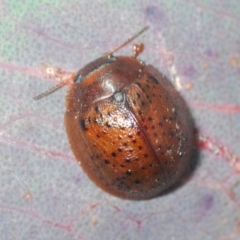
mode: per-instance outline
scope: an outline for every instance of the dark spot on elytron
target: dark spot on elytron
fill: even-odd
[[[167,165],[168,163],[168,161],[165,161],[164,164]]]
[[[90,159],[93,160],[94,160],[94,156],[90,156]]]
[[[173,137],[174,135],[175,134],[171,131],[169,134],[170,137]]]
[[[111,163],[107,160],[104,160],[105,165],[106,164],[107,164]]]
[[[148,79],[152,80],[155,84],[159,84],[159,82],[154,76],[150,75],[148,75]]]
[[[97,136],[95,137],[100,138],[100,135],[98,134],[95,135]]]
[[[144,156],[146,159],[148,156],[148,154],[145,153]]]
[[[150,162],[149,167],[154,167],[154,165],[155,164],[151,163]]]
[[[97,106],[96,105],[95,110],[97,113],[101,111],[100,110],[99,106]]]
[[[132,148],[128,150],[130,151],[128,152],[131,152],[132,154],[133,150]]]
[[[168,119],[164,116],[163,115],[163,120],[166,121]]]
[[[154,131],[154,136],[157,137],[159,135],[155,132]]]
[[[131,138],[133,137],[132,134],[129,134],[128,137]]]
[[[126,157],[125,162],[130,163],[130,159],[128,157],[127,159]]]
[[[146,84],[146,86],[149,90],[150,87],[149,84]]]
[[[116,165],[114,164],[111,166],[116,167]]]
[[[120,146],[118,149],[119,152],[122,152],[122,148]]]
[[[125,166],[126,165],[120,164],[120,165],[123,169]]]
[[[137,98],[141,98],[140,94],[138,92],[137,94]]]
[[[111,124],[108,122],[106,122],[106,126],[109,127],[111,127]]]
[[[162,122],[159,122],[158,124],[161,128],[163,126]]]
[[[151,125],[151,129],[155,129],[155,128],[154,124],[152,127]]]
[[[127,171],[126,174],[127,176],[131,176],[132,174],[132,172],[131,171]]]
[[[136,179],[135,182],[135,184],[140,184],[142,182],[140,180]]]
[[[147,131],[148,128],[146,124],[144,127]]]
[[[136,143],[136,139],[133,139],[132,142],[135,143]]]
[[[110,154],[114,157],[116,157],[118,155],[114,152],[113,152]]]
[[[154,172],[154,175],[158,175],[159,173],[158,172]]]
[[[148,117],[148,121],[152,121],[154,119],[152,117]]]
[[[80,121],[80,125],[83,130],[87,130],[86,121],[82,119]]]
[[[123,143],[124,146],[128,146],[128,143],[126,142]]]
[[[138,147],[140,151],[143,147],[142,146],[138,146]]]
[[[137,131],[136,135],[137,134],[139,137],[141,135],[140,131]]]
[[[140,111],[137,112],[139,113],[137,114],[142,115],[142,112]]]
[[[141,84],[138,82],[135,83],[141,88]]]
[[[144,106],[145,104],[145,102],[143,101],[141,101],[141,105]]]
[[[144,170],[147,168],[143,167],[140,169]]]

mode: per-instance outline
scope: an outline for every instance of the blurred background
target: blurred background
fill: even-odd
[[[194,240],[210,239],[229,240],[240,239],[240,80],[240,5],[238,0],[141,0],[137,1],[129,0],[62,1],[50,0],[34,1],[0,0],[0,169],[0,239],[36,239],[87,240],[110,239],[143,240],[147,239]],[[34,102],[33,97],[45,91],[57,83],[56,79],[48,79],[44,73],[44,66],[58,67],[67,72],[76,72],[85,65],[118,45],[146,25],[150,28],[133,43],[144,43],[146,49],[138,58],[156,67],[172,81],[176,81],[180,93],[186,101],[192,114],[198,134],[198,163],[192,175],[178,188],[166,195],[146,201],[128,201],[111,196],[95,186],[86,176],[75,159],[69,146],[63,121],[67,86],[49,96]],[[131,43],[115,54],[132,55]]]

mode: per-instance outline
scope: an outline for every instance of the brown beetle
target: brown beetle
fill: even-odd
[[[109,193],[122,198],[140,200],[155,197],[177,182],[188,166],[190,161],[193,146],[193,125],[185,104],[179,94],[167,79],[152,66],[139,61],[135,58],[142,49],[142,44],[132,57],[112,55],[118,48],[88,64],[79,71],[68,91],[66,98],[65,126],[70,144],[74,154],[85,172],[94,183]],[[126,44],[146,29],[144,29],[119,47]]]

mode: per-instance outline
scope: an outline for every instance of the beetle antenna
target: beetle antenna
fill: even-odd
[[[61,80],[60,82],[45,92],[42,93],[34,97],[33,99],[36,100],[40,99],[54,92],[73,80],[75,78],[76,74],[71,73],[67,73],[60,70],[61,69],[46,68],[47,75],[51,78],[55,76],[56,77]]]
[[[54,92],[64,86],[67,82],[67,80],[62,80],[64,81],[58,82],[60,83],[56,85],[45,92],[34,97],[33,99],[36,100],[40,99]]]
[[[104,54],[104,56],[108,56],[112,55],[112,54],[128,44],[129,43],[140,35],[144,32],[150,27],[146,26],[143,28],[138,32],[130,38],[128,39],[120,45],[111,51]]]

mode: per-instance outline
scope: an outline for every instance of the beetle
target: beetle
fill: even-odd
[[[141,200],[156,197],[175,184],[182,176],[190,164],[193,146],[193,124],[187,107],[180,95],[166,77],[152,66],[136,58],[143,49],[143,45],[135,45],[133,56],[114,56],[113,53],[131,41],[147,29],[146,27],[115,49],[91,62],[84,67],[74,76],[74,80],[68,90],[66,98],[65,126],[71,148],[76,158],[84,171],[94,183],[107,192],[118,197],[134,200]],[[38,99],[52,92],[54,89],[35,98]]]

